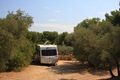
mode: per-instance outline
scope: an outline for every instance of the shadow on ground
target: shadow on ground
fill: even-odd
[[[53,71],[57,74],[64,74],[77,73],[84,74],[86,70],[86,67],[80,64],[77,64],[68,62],[64,62],[64,64],[55,66],[51,66],[52,71]]]
[[[72,79],[61,78],[61,79],[58,80],[75,80],[77,79]]]
[[[100,79],[98,80],[120,80],[120,77],[116,77],[112,78]]]
[[[93,75],[103,76],[107,74],[108,74],[110,73],[106,70],[96,69],[89,69],[87,64],[81,64],[77,62],[78,63],[73,62],[75,63],[71,62],[65,62],[61,65],[53,66],[51,66],[52,71],[56,73],[57,74],[67,74],[74,73],[78,73],[83,75],[87,72]]]
[[[49,67],[54,65],[48,64],[42,64],[38,61],[33,61],[32,60],[31,65],[40,66],[46,66]]]
[[[93,69],[89,68],[87,64],[81,64],[78,62],[71,62],[73,61],[69,62],[67,61],[63,62],[63,64],[55,66],[47,64],[40,64],[40,62],[38,61],[34,61],[30,64],[32,65],[39,66],[47,66],[48,68],[47,69],[57,74],[65,74],[78,73],[82,75],[87,74],[85,73],[90,73],[90,74],[99,76],[101,76],[99,77],[104,76],[109,74],[109,71],[101,69]],[[120,78],[109,78],[107,79],[97,79],[100,80],[120,80]],[[58,80],[76,80],[74,79],[70,79],[61,78],[61,79]]]

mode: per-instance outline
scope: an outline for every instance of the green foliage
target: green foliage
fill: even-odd
[[[71,60],[73,57],[73,47],[64,45],[60,46],[58,46],[59,59],[62,60]]]
[[[2,24],[4,25],[0,27],[2,27],[2,29],[4,29],[9,32],[13,34],[14,37],[18,39],[19,38],[22,36],[25,36],[27,31],[28,31],[28,28],[32,25],[33,21],[32,22],[32,17],[27,14],[24,13],[24,11],[18,10],[17,10],[15,15],[13,12],[9,12],[9,13],[3,21]]]
[[[16,53],[12,59],[8,61],[10,62],[6,65],[9,66],[7,70],[10,71],[12,70],[17,71],[21,70],[25,65],[25,61],[23,60],[25,60],[25,56],[22,54],[24,53],[21,53],[20,51],[16,52]]]
[[[96,25],[100,22],[100,18],[94,18],[90,19],[86,19],[82,21],[82,22],[77,25],[77,27],[81,27],[88,28],[94,25]]]
[[[106,21],[98,21],[94,23],[94,18],[89,20],[90,19],[85,20],[79,24],[74,28],[74,54],[78,60],[83,61],[81,62],[87,61],[89,65],[96,67],[102,66],[107,67],[109,66],[109,69],[112,76],[114,76],[113,72],[112,74],[112,69],[115,67],[117,67],[118,76],[120,76],[120,44],[120,28],[115,26],[119,26],[119,20],[120,22],[119,15],[119,11],[114,11],[110,13],[113,15],[106,14]],[[93,23],[92,21],[93,19]]]
[[[81,61],[87,61],[88,63],[90,63],[90,64],[93,63],[94,66],[97,64],[94,64],[94,63],[98,63],[99,62],[99,55],[98,54],[99,54],[98,50],[97,50],[98,46],[97,46],[98,37],[93,33],[93,31],[89,29],[83,28],[83,27],[76,27],[74,31],[74,38],[75,38],[75,41],[74,41],[74,53],[76,57],[78,58],[78,60],[81,60]],[[98,59],[96,62],[94,61],[95,59]],[[94,61],[94,63],[92,61]],[[97,57],[96,57],[97,56]],[[94,59],[94,60],[93,59]]]
[[[58,33],[57,32],[53,32],[45,31],[43,33],[35,32],[28,32],[26,37],[28,37],[26,38],[35,44],[39,44],[37,43],[42,44],[43,44],[47,41],[49,41],[50,44],[56,43],[56,41],[58,37]]]
[[[12,53],[13,50],[12,50],[14,47],[14,39],[12,35],[13,34],[11,34],[4,30],[0,29],[0,71],[5,71],[8,67],[5,65],[7,64],[9,59],[11,58],[13,54]]]
[[[42,37],[44,40],[44,42],[48,41],[52,44],[55,43],[55,42],[58,37],[58,33],[57,32],[53,32],[45,31],[43,33],[43,37]]]
[[[32,17],[27,14],[24,13],[24,11],[18,10],[15,15],[13,12],[9,12],[7,16],[5,17],[7,18],[0,19],[0,33],[1,31],[0,36],[0,65],[1,63],[0,68],[1,66],[0,71],[9,71],[13,70],[17,71],[22,69],[25,66],[29,65],[30,61],[31,63],[31,58],[33,54],[34,50],[34,47],[31,42],[26,39],[26,33],[28,32],[28,28],[31,26],[32,22],[33,24]]]
[[[95,26],[96,25],[91,25],[91,27],[87,28],[79,27],[75,27],[74,30],[74,39],[75,37],[74,46],[74,52],[75,56],[79,59],[78,60],[82,61],[86,61],[90,64],[93,64],[91,65],[97,66],[101,65],[102,62],[108,64],[108,59],[110,63],[111,61],[111,65],[112,64],[116,63],[114,62],[116,57],[115,58],[113,57],[118,55],[113,55],[115,52],[116,51],[118,50],[118,44],[117,46],[118,43],[119,44],[117,40],[119,40],[118,36],[115,36],[119,33],[116,34],[117,31],[115,31],[120,29],[117,28],[116,30],[116,27],[112,26],[112,24],[108,22],[102,21],[104,22],[100,22],[99,24]],[[116,41],[117,43],[117,45],[116,43],[115,45]],[[117,49],[117,50],[115,50],[113,49]],[[114,40],[113,38],[114,36]]]
[[[118,10],[114,11],[111,11],[111,14],[107,14],[109,13],[105,14],[106,20],[107,21],[111,22],[114,26],[120,26],[120,11],[116,11]]]
[[[71,33],[66,36],[64,42],[65,40],[65,45],[70,46],[72,46],[73,45],[74,37],[73,33]]]
[[[29,32],[31,31],[27,32],[26,38],[30,41],[34,43],[44,43],[42,40],[42,38],[43,34],[38,32]]]
[[[21,38],[18,43],[19,45],[16,45],[17,49],[16,47],[15,53],[16,53],[13,57],[13,58],[9,60],[8,66],[9,66],[8,70],[10,71],[11,70],[18,71],[22,69],[23,67],[27,66],[31,63],[34,50],[34,48],[32,44],[27,40],[25,38]],[[21,44],[19,44],[20,42]]]
[[[59,55],[66,55],[74,53],[73,52],[73,48],[71,46],[67,46],[63,45],[64,46],[58,46],[58,49]]]
[[[62,45],[66,44],[65,37],[69,34],[66,32],[64,32],[60,34],[59,35],[57,39],[57,43],[58,45]]]

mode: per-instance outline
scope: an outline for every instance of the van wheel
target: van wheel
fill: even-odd
[[[56,66],[57,64],[58,63],[54,63],[53,66]]]

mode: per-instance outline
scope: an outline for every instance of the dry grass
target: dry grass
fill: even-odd
[[[80,63],[74,62],[74,63],[71,61],[59,61],[57,66],[46,65],[42,65],[38,64],[31,65],[19,72],[8,72],[0,73],[0,80],[109,80],[109,79],[111,80],[115,80],[113,79],[110,79],[110,76],[108,72],[109,71],[99,70],[89,70],[87,67],[87,66],[79,64]],[[117,79],[119,80],[118,77]]]

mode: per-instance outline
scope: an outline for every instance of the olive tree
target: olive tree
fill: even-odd
[[[26,39],[26,33],[28,32],[28,28],[32,25],[33,21],[32,22],[32,17],[24,12],[25,11],[17,10],[16,13],[10,12],[8,14],[5,18],[1,19],[0,20],[0,33],[1,31],[0,36],[0,60],[3,64],[4,63],[2,67],[0,69],[1,69],[0,71],[3,71],[18,70],[22,69],[22,67],[26,66],[30,63],[32,55],[34,51],[34,47],[32,46],[31,42]],[[4,61],[6,62],[3,62]],[[8,68],[5,68],[6,67]]]

